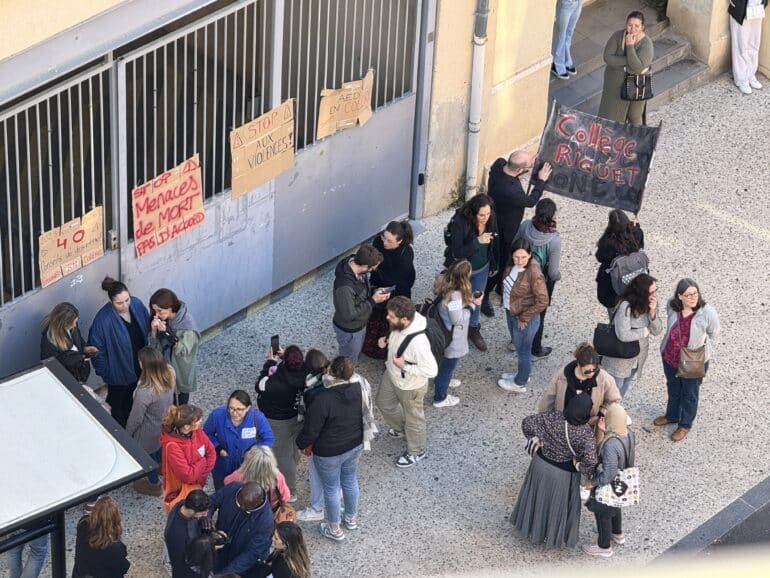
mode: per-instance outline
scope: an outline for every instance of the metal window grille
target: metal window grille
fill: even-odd
[[[110,101],[109,69],[103,66],[79,76],[5,112],[0,115],[0,289],[0,306],[39,286],[38,255],[38,235],[82,215],[96,206],[104,206],[105,223],[112,223]]]
[[[171,39],[165,38],[149,49],[142,49],[141,54],[127,57],[125,65],[127,164],[127,192],[144,183],[196,153],[200,155],[205,199],[231,188],[229,131],[264,113],[268,105],[272,27],[271,3],[259,0],[218,15],[207,23],[182,31]],[[133,238],[132,211],[128,205],[129,238]]]
[[[285,5],[282,80],[282,99],[296,98],[296,148],[301,149],[315,141],[321,89],[338,88],[342,83],[362,78],[369,68],[375,69],[372,107],[376,109],[411,92],[412,87],[415,38],[419,0],[286,0]]]

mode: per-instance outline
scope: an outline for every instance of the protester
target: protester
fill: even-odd
[[[101,496],[96,501],[92,512],[82,517],[78,523],[77,528],[73,574],[73,578],[119,578],[125,576],[131,564],[127,559],[127,550],[125,545],[121,540],[122,533],[121,518],[118,506],[114,499],[108,496]]]
[[[443,273],[438,276],[433,287],[441,321],[452,333],[451,341],[446,345],[443,358],[438,366],[438,372],[434,380],[434,395],[433,406],[438,408],[455,406],[460,402],[459,397],[447,393],[449,388],[456,388],[461,385],[461,381],[452,377],[461,358],[468,354],[468,330],[471,314],[482,302],[482,296],[474,297],[471,288],[470,279],[472,268],[468,260],[462,259],[455,262]]]
[[[264,414],[252,406],[251,398],[246,391],[236,390],[229,395],[226,405],[215,408],[209,415],[202,429],[215,449],[216,461],[212,473],[215,489],[220,489],[224,484],[224,478],[236,470],[241,465],[245,451],[255,444],[272,446],[274,442],[274,434]]]
[[[503,373],[498,383],[499,387],[508,392],[525,393],[531,370],[532,358],[532,344],[541,322],[540,314],[547,308],[549,298],[546,281],[537,259],[533,259],[529,243],[522,237],[513,242],[510,260],[503,274],[504,281],[503,300],[506,310],[506,315],[511,341],[514,345],[518,360],[517,372]]]
[[[602,366],[614,379],[621,396],[625,399],[631,388],[641,376],[643,366],[647,358],[649,347],[649,335],[659,335],[663,329],[663,320],[657,313],[657,287],[656,280],[647,274],[640,274],[629,283],[613,316],[614,331],[618,339],[623,342],[639,341],[640,353],[633,358],[616,358],[605,355],[602,358]]]
[[[614,259],[621,256],[627,256],[644,248],[644,233],[636,220],[631,221],[622,209],[612,209],[609,214],[607,227],[598,241],[595,256],[600,265],[596,275],[597,289],[597,298],[602,305],[607,308],[611,320],[614,314],[619,298],[612,285],[609,270]]]
[[[560,234],[557,230],[556,216],[557,208],[553,200],[549,198],[539,200],[535,207],[535,214],[532,219],[522,222],[515,239],[524,239],[529,243],[532,254],[538,261],[544,277],[548,298],[547,307],[550,305],[556,282],[561,279],[560,265],[561,247]],[[539,313],[540,321],[532,342],[532,357],[541,358],[548,356],[553,348],[542,346],[542,340],[546,308]]]
[[[463,205],[455,214],[450,222],[448,230],[450,243],[445,252],[444,266],[449,267],[455,260],[466,259],[472,264],[471,286],[474,293],[483,295],[488,279],[498,274],[499,242],[497,238],[497,223],[494,213],[493,200],[486,194],[477,194]],[[487,351],[487,345],[480,331],[480,308],[476,308],[471,315],[469,330],[469,340],[479,351]]]
[[[593,426],[611,404],[619,402],[621,398],[620,394],[612,376],[598,366],[601,360],[592,345],[586,342],[582,342],[577,347],[574,353],[575,360],[555,372],[537,405],[537,412],[544,412],[552,409],[561,412],[571,399],[583,393],[588,394],[593,402],[590,412],[590,425]]]
[[[406,297],[396,297],[387,304],[387,316],[391,329],[389,336],[380,340],[380,346],[389,348],[382,380],[377,392],[376,403],[390,428],[388,435],[394,438],[406,437],[407,451],[397,458],[395,465],[402,468],[411,467],[426,456],[426,427],[423,403],[429,380],[437,375],[438,368],[425,332],[427,324],[425,317],[416,312],[414,304]]]
[[[303,393],[301,404],[302,416],[304,421],[304,416],[317,394],[324,390],[323,377],[327,372],[330,362],[320,350],[312,349],[307,352],[305,359],[306,381],[306,387]],[[308,507],[297,512],[297,519],[301,521],[324,521],[324,500],[323,487],[315,463],[311,457],[308,464],[308,469],[310,488],[310,497]]]
[[[414,252],[412,246],[414,239],[412,228],[407,219],[403,221],[391,221],[380,235],[374,238],[372,245],[383,255],[383,260],[377,269],[370,274],[370,283],[375,287],[396,287],[390,296],[398,296],[402,295],[410,298],[416,275],[414,265]],[[378,347],[377,340],[388,333],[388,325],[386,319],[386,312],[384,303],[379,303],[374,306],[372,313],[367,323],[366,333],[363,346],[363,352],[369,357],[377,359],[384,359],[384,351]]]
[[[320,531],[323,536],[336,541],[344,540],[345,535],[340,526],[340,488],[344,499],[344,525],[349,530],[358,529],[357,518],[359,491],[357,469],[362,451],[368,448],[376,429],[370,401],[371,393],[369,384],[364,378],[354,373],[352,361],[347,358],[337,357],[331,363],[328,374],[323,376],[323,390],[319,391],[307,409],[302,431],[296,441],[298,447],[307,453],[312,451],[314,464],[323,487],[326,522],[320,523]],[[396,300],[407,299],[399,296]]]
[[[161,460],[160,442],[161,424],[168,408],[173,402],[175,383],[174,370],[168,365],[160,352],[152,347],[143,347],[138,354],[141,373],[134,395],[133,405],[125,429],[159,465]],[[152,470],[147,477],[134,481],[133,488],[139,493],[159,497],[162,493],[158,470]]]
[[[97,350],[91,362],[96,372],[107,384],[108,390],[106,401],[111,409],[111,415],[121,426],[125,427],[133,401],[133,395],[141,370],[139,366],[138,353],[147,343],[146,337],[149,330],[149,312],[143,303],[136,297],[132,297],[124,284],[109,277],[105,277],[101,285],[108,295],[110,303],[106,304],[98,311],[90,328],[88,342]]]
[[[603,557],[609,557],[613,555],[612,543],[625,544],[626,538],[622,530],[622,509],[597,502],[595,498],[596,489],[613,481],[619,471],[635,464],[635,434],[627,428],[627,415],[621,404],[614,404],[608,408],[605,416],[599,420],[598,426],[604,433],[603,440],[598,448],[600,464],[591,482],[592,488],[590,498],[586,505],[587,509],[594,513],[598,533],[597,544],[583,544],[582,549],[586,554]]]
[[[499,158],[491,165],[488,183],[488,194],[494,202],[499,235],[499,247],[502,258],[506,260],[511,253],[511,246],[517,233],[527,207],[534,207],[541,197],[545,186],[552,172],[551,165],[546,161],[532,180],[532,190],[528,195],[523,189],[520,178],[533,168],[534,158],[529,152],[519,150],[512,152],[507,161],[503,158]],[[498,275],[490,278],[486,288],[481,312],[489,317],[495,314],[489,299],[492,291],[496,290],[502,296],[502,277]]]
[[[36,578],[41,574],[47,555],[49,538],[47,533],[23,544],[10,549],[5,556],[7,567],[9,574],[9,578]],[[24,548],[28,549],[28,556],[24,559]],[[7,536],[13,536],[13,533]]]
[[[333,325],[340,355],[350,358],[356,364],[362,348],[366,330],[366,325],[375,305],[384,302],[390,297],[390,293],[378,288],[371,293],[367,275],[376,270],[383,260],[382,254],[372,246],[361,245],[355,255],[343,258],[336,266],[333,294],[334,311]]]
[[[234,573],[245,577],[253,575],[268,556],[274,522],[273,513],[265,492],[256,482],[236,482],[225,485],[211,496],[210,516],[217,512],[216,529],[226,534],[228,540],[217,553],[215,569],[222,573]]]
[[[299,454],[295,442],[303,424],[298,420],[299,402],[306,385],[306,377],[305,364],[302,352],[296,345],[290,345],[284,350],[276,352],[268,351],[267,358],[257,383],[257,405],[266,417],[275,437],[275,441],[272,445],[279,468],[286,477],[286,481],[291,492],[290,502],[296,501],[297,464],[299,460]]]
[[[526,536],[533,544],[549,547],[576,546],[579,534],[580,510],[580,476],[593,477],[597,463],[595,439],[588,422],[592,403],[588,394],[584,393],[571,397],[563,411],[551,410],[526,417],[522,422],[522,431],[528,440],[526,448],[532,458],[518,496],[517,502],[511,517],[511,523],[522,536]]]
[[[552,42],[552,60],[551,73],[561,79],[566,79],[577,73],[571,53],[571,45],[574,32],[581,13],[583,0],[557,0],[556,9],[556,17]]]
[[[728,12],[731,16],[730,21],[732,64],[733,78],[736,85],[743,94],[751,94],[753,89],[761,89],[763,86],[756,77],[759,63],[759,53],[762,34],[762,25],[768,0],[731,0],[728,7]]]
[[[215,464],[216,454],[213,444],[201,428],[202,412],[198,407],[186,404],[180,406],[170,405],[162,421],[160,441],[162,448],[161,474],[163,478],[163,494],[165,507],[169,510],[175,502],[184,499],[189,491],[196,489],[202,489]]]
[[[244,453],[243,462],[240,467],[224,479],[225,484],[236,482],[256,482],[267,492],[273,508],[281,502],[289,502],[291,495],[284,476],[279,470],[275,456],[270,446],[254,445]]]
[[[185,558],[186,549],[194,540],[200,536],[202,531],[201,522],[206,519],[211,502],[209,497],[203,490],[194,490],[188,494],[184,500],[177,503],[169,512],[164,531],[164,539],[172,570],[172,578],[197,578],[198,574],[187,565]]]
[[[654,59],[653,41],[645,35],[645,19],[642,11],[633,11],[627,16],[625,28],[614,33],[608,40],[604,50],[604,60],[606,64],[603,88],[598,116],[613,121],[638,125],[644,124],[646,109],[646,100],[635,101],[623,100],[621,96],[621,89],[624,82],[626,73],[639,74],[648,71]]]
[[[197,389],[197,355],[200,338],[200,334],[196,324],[185,303],[179,300],[173,291],[164,288],[156,291],[150,298],[150,306],[153,311],[149,339],[149,345],[158,348],[164,355],[175,371],[179,405],[188,403],[190,394]]]
[[[41,335],[40,354],[41,360],[53,357],[57,359],[71,375],[81,383],[85,383],[90,375],[91,367],[88,359],[97,353],[97,349],[85,343],[78,328],[79,313],[78,309],[70,303],[64,302],[56,305],[53,310],[42,319],[40,326]]]
[[[699,389],[703,378],[692,378],[680,377],[678,369],[683,348],[692,350],[703,347],[704,355],[704,374],[708,371],[709,364],[712,354],[712,339],[720,332],[720,321],[716,310],[705,302],[695,281],[686,277],[678,282],[674,295],[667,305],[667,329],[661,344],[664,374],[666,378],[668,398],[665,414],[654,419],[654,425],[659,426],[675,423],[679,425],[670,438],[675,442],[683,440],[688,434],[696,417],[699,399]]]
[[[261,578],[311,578],[311,566],[309,554],[305,543],[301,528],[293,522],[283,522],[276,525],[272,538],[272,551],[262,571]]]

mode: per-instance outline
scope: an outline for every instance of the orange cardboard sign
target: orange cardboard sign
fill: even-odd
[[[104,253],[103,216],[103,208],[99,206],[88,212],[81,218],[77,218],[39,236],[39,265],[41,286],[45,287],[101,257]]]

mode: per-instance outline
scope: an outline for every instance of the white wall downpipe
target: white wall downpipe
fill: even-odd
[[[466,172],[466,188],[465,197],[467,201],[478,192],[477,178],[480,146],[480,134],[484,72],[485,52],[487,40],[487,26],[489,11],[489,0],[478,0],[475,16],[473,43],[473,53],[471,87],[469,111]]]

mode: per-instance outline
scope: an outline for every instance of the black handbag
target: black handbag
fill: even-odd
[[[642,101],[651,99],[653,96],[653,78],[648,68],[640,74],[633,74],[626,72],[623,84],[621,88],[621,99],[628,101]]]
[[[639,341],[623,342],[617,336],[613,324],[602,323],[598,323],[594,331],[593,342],[594,348],[599,355],[615,358],[626,359],[630,359],[639,355],[640,349]]]

